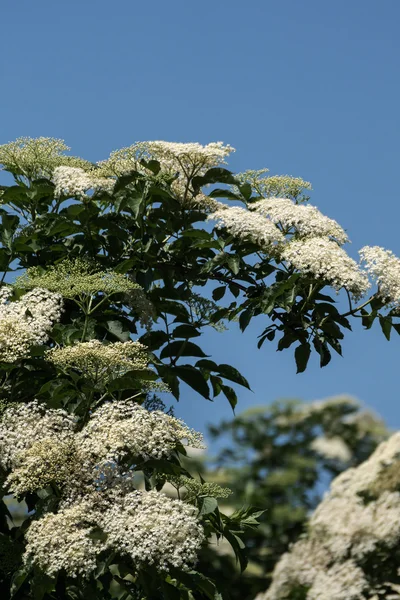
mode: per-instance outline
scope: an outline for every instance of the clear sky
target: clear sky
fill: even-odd
[[[57,2],[46,0],[2,1],[0,125],[0,144],[22,135],[63,137],[76,154],[94,161],[106,158],[111,150],[142,140],[195,141],[203,143],[222,140],[238,149],[229,165],[234,171],[268,167],[272,173],[297,175],[314,183],[312,202],[347,229],[353,242],[348,251],[355,257],[360,246],[380,244],[400,255],[399,221],[400,211],[399,163],[400,87],[399,0],[338,0],[329,3],[318,0],[204,0],[200,1],[64,0]],[[308,400],[349,392],[380,412],[392,427],[400,428],[399,365],[400,336],[388,343],[378,329],[366,332],[358,328],[344,340],[344,358],[336,356],[327,368],[320,370],[315,357],[306,373],[296,376],[292,352],[277,353],[272,343],[256,350],[257,327],[252,327],[243,335],[235,328],[227,333],[204,336],[204,345],[217,361],[234,364],[247,376],[255,393],[241,392],[238,410],[281,397],[297,397]],[[222,398],[212,404],[188,391],[177,407],[177,414],[198,430],[231,414],[227,401]]]

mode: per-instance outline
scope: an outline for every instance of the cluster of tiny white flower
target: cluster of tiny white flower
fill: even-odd
[[[76,431],[76,421],[62,409],[47,409],[36,401],[25,404],[12,404],[4,410],[0,423],[0,466],[12,471],[7,482],[10,490],[18,493],[40,489],[53,481],[63,483],[70,477],[73,481],[70,487],[78,486],[85,480],[92,484],[107,467],[107,463],[112,464],[113,477],[118,476],[118,463],[128,455],[137,457],[142,460],[168,458],[174,450],[183,445],[195,448],[204,448],[202,435],[188,428],[181,420],[157,410],[151,412],[127,399],[112,403],[106,403],[91,414],[88,422],[80,431]]]
[[[334,480],[329,491],[310,519],[307,536],[297,542],[276,566],[271,587],[258,600],[283,600],[289,597],[292,590],[303,588],[306,600],[343,600],[381,597],[380,589],[393,590],[391,582],[384,579],[385,575],[381,581],[371,580],[364,570],[365,561],[374,557],[374,552],[379,552],[380,561],[385,554],[390,557],[400,541],[400,494],[398,490],[400,482],[399,456],[400,452],[400,432],[380,445],[370,458],[358,467],[347,470]]]
[[[148,369],[148,354],[146,346],[136,341],[118,342],[106,344],[94,339],[87,342],[79,342],[70,346],[52,348],[46,351],[46,359],[62,369],[75,369],[80,371],[95,384],[105,384],[111,379],[121,376],[129,371]]]
[[[13,469],[21,465],[20,455],[31,448],[35,443],[47,440],[68,444],[72,440],[75,424],[75,419],[62,409],[49,409],[35,401],[24,404],[18,403],[9,405],[2,414],[0,421],[0,465],[5,469]]]
[[[188,428],[183,422],[160,411],[148,411],[140,406],[129,401],[121,401],[114,403],[107,403],[95,411],[87,424],[81,432],[77,434],[80,451],[98,461],[113,460],[123,457],[127,453],[145,458],[160,458],[169,456],[174,449],[181,443],[198,448],[203,448],[203,440],[200,434]]]
[[[32,345],[45,343],[48,338],[48,334],[55,322],[59,321],[62,313],[62,296],[52,293],[45,289],[34,289],[22,297],[19,301],[11,302],[9,300],[12,294],[12,287],[3,287],[0,294],[0,360],[6,362],[13,362],[27,355]]]
[[[332,437],[320,436],[315,438],[311,444],[311,448],[322,457],[329,460],[337,460],[346,463],[352,458],[352,453],[349,447],[340,436],[336,436]]]
[[[312,237],[299,240],[293,239],[285,245],[282,251],[282,258],[289,263],[296,269],[304,273],[308,273],[318,278],[324,279],[328,282],[338,291],[344,287],[357,299],[365,295],[370,286],[368,278],[355,261],[335,242],[325,238],[319,237]]]
[[[121,176],[132,171],[145,172],[145,168],[139,161],[144,158],[146,160],[153,159],[159,161],[163,173],[173,173],[177,171],[182,171],[181,175],[187,178],[201,174],[205,169],[225,163],[225,158],[235,150],[231,146],[219,142],[211,143],[204,146],[197,143],[177,143],[161,141],[150,141],[146,142],[138,142],[129,147],[113,151],[108,159],[98,163],[99,175],[108,175]]]
[[[254,243],[269,250],[279,242],[283,242],[285,238],[278,228],[272,222],[265,219],[262,215],[256,214],[240,207],[224,207],[214,212],[206,218],[209,220],[216,221],[216,228],[220,229],[224,228],[233,236],[245,241]]]
[[[203,529],[197,517],[197,509],[190,504],[168,498],[159,492],[140,492],[134,489],[134,472],[123,470],[118,461],[132,454],[142,459],[167,457],[183,444],[202,447],[202,436],[186,427],[181,421],[159,411],[149,411],[128,401],[105,404],[91,415],[88,423],[78,432],[75,419],[62,410],[48,409],[35,402],[11,405],[4,410],[0,423],[0,465],[11,472],[6,481],[8,488],[16,494],[37,491],[53,483],[58,484],[61,502],[57,513],[46,514],[38,520],[33,520],[27,532],[24,560],[29,566],[36,565],[52,576],[61,570],[74,577],[80,575],[89,576],[95,567],[98,554],[106,549],[129,555],[138,569],[143,563],[154,564],[162,570],[170,566],[186,568],[196,560],[197,553],[204,539]],[[104,535],[92,535],[100,530]]]
[[[376,246],[372,247],[366,246],[359,251],[362,260],[365,264],[367,270],[378,285],[378,292],[381,298],[397,311],[400,311],[400,260],[392,251]]]
[[[203,529],[197,517],[197,508],[178,500],[171,499],[159,492],[134,491],[124,495],[115,496],[113,503],[95,502],[84,500],[62,508],[55,514],[50,512],[38,520],[32,522],[26,534],[25,564],[39,567],[50,576],[62,571],[73,577],[80,575],[88,578],[96,567],[96,560],[100,553],[107,550],[116,552],[130,557],[136,570],[145,564],[155,565],[158,570],[163,571],[172,566],[186,570],[196,562],[198,552],[205,538]]]
[[[269,169],[265,168],[260,170],[249,170],[235,175],[235,178],[242,184],[249,183],[255,193],[264,198],[279,197],[297,199],[303,201],[309,200],[305,192],[313,189],[311,183],[300,178],[287,175],[271,175],[267,176]]]
[[[120,293],[127,293],[141,287],[125,275],[109,270],[102,270],[100,266],[82,258],[74,259],[67,259],[55,265],[51,266],[46,270],[36,267],[28,268],[24,274],[16,279],[15,286],[24,289],[42,287],[53,292],[61,294],[65,298],[75,299],[85,296],[93,296],[99,293],[110,295]]]
[[[274,223],[281,226],[284,232],[287,233],[293,228],[301,236],[334,238],[339,244],[345,244],[348,240],[348,236],[340,225],[334,220],[322,214],[316,207],[309,204],[296,204],[291,199],[285,198],[266,198],[248,206],[250,209],[268,218]]]
[[[32,522],[25,535],[26,543],[24,561],[28,566],[36,565],[51,577],[62,571],[75,578],[80,575],[87,576],[96,568],[96,560],[98,556],[105,548],[104,542],[90,535],[98,526],[98,514],[94,511],[90,502],[84,501],[62,509],[57,514],[51,513],[46,514],[38,520]]]
[[[29,178],[50,177],[55,168],[61,165],[66,165],[81,168],[90,168],[91,164],[87,161],[79,158],[65,155],[64,152],[70,150],[63,140],[43,137],[36,138],[22,137],[12,142],[6,144],[0,145],[0,163],[4,168],[16,174],[25,176]]]
[[[54,196],[59,199],[61,196],[70,197],[74,197],[81,200],[88,197],[87,192],[90,190],[105,190],[111,193],[115,184],[115,179],[95,176],[95,172],[88,172],[81,168],[77,167],[60,166],[54,169],[52,180],[55,185]]]
[[[196,561],[198,551],[204,540],[204,531],[196,516],[198,511],[195,507],[176,499],[172,499],[156,491],[144,492],[134,491],[124,497],[120,503],[115,503],[109,510],[104,513],[102,520],[102,527],[108,535],[108,543],[130,557],[138,567],[143,563],[154,564],[158,570],[164,570],[171,566],[186,569]]]

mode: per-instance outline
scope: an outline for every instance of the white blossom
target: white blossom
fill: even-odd
[[[64,443],[71,442],[76,420],[65,411],[60,409],[49,409],[35,400],[26,404],[18,403],[12,404],[5,409],[0,419],[0,465],[5,469],[15,468],[21,464],[21,455],[35,444],[47,440],[52,440]]]
[[[400,432],[379,446],[369,459],[356,468],[349,469],[337,477],[332,483],[329,491],[315,511],[310,520],[307,534],[292,546],[289,552],[282,556],[274,571],[272,584],[269,589],[259,600],[286,600],[293,590],[303,587],[305,600],[340,600],[388,597],[385,590],[394,589],[391,582],[385,580],[386,574],[382,572],[382,580],[370,580],[368,571],[364,572],[365,560],[374,560],[375,552],[380,561],[391,558],[400,541],[400,471],[399,467],[400,447]]]
[[[26,533],[25,537],[27,542],[23,561],[28,565],[33,565],[37,566],[50,576],[54,575],[63,570],[70,576],[75,577],[79,575],[88,576],[96,567],[96,558],[106,547],[103,540],[92,538],[91,534],[97,525],[98,516],[89,502],[85,501],[60,510],[57,514],[49,513],[37,520],[32,522]]]
[[[217,210],[207,217],[207,220],[216,221],[216,228],[220,229],[225,228],[232,236],[237,238],[242,241],[255,243],[262,247],[269,249],[278,242],[284,242],[284,237],[277,227],[273,223],[262,216],[240,207],[227,207],[222,209]]]
[[[172,499],[156,491],[143,492],[134,491],[112,506],[109,510],[105,512],[101,520],[102,527],[108,535],[108,545],[117,548],[121,553],[130,556],[135,565],[139,566],[144,563],[153,564],[160,570],[165,570],[172,566],[177,568],[186,569],[196,562],[197,554],[204,540],[204,534],[203,529],[197,518],[197,509],[193,506],[176,499]]]
[[[141,287],[125,275],[111,270],[103,270],[99,265],[80,257],[72,259],[67,259],[44,270],[39,267],[31,267],[21,276],[16,279],[15,286],[19,288],[26,289],[41,287],[59,294],[63,297],[73,299],[77,298],[81,299],[85,296],[94,296],[99,293],[110,295],[122,293],[129,293]]]
[[[44,137],[35,138],[21,137],[14,141],[6,144],[0,145],[0,163],[5,169],[28,178],[50,177],[55,168],[61,165],[67,165],[71,167],[88,168],[92,165],[88,161],[75,157],[65,155],[64,152],[70,150],[63,140]]]
[[[121,376],[130,371],[148,369],[148,354],[146,346],[139,342],[130,340],[126,342],[103,343],[96,339],[86,342],[79,342],[69,346],[52,348],[46,351],[46,359],[62,369],[75,369],[80,371],[95,384],[103,384],[114,378]]]
[[[328,437],[324,436],[316,437],[311,444],[311,448],[325,459],[332,460],[338,460],[344,463],[348,462],[352,458],[352,453],[349,447],[340,436]]]
[[[317,237],[311,237],[298,240],[294,239],[284,246],[282,253],[282,258],[289,263],[296,269],[303,273],[308,273],[329,283],[338,291],[342,288],[347,289],[356,298],[364,296],[369,288],[370,284],[366,275],[359,267],[355,261],[335,242],[325,238]]]
[[[45,343],[48,339],[48,334],[55,322],[59,321],[62,313],[62,299],[60,295],[52,293],[44,289],[34,289],[23,296],[19,301],[12,302],[8,301],[12,294],[12,288],[2,288],[0,296],[0,360],[7,362],[13,362],[28,355],[32,345]]]
[[[61,166],[54,169],[52,180],[55,185],[54,196],[59,199],[61,196],[74,197],[78,199],[84,199],[88,197],[87,193],[90,189],[95,191],[100,189],[105,190],[111,193],[115,184],[115,180],[103,177],[96,177],[95,171],[88,172],[82,168],[78,167]]]
[[[348,241],[347,235],[341,226],[334,220],[324,215],[314,206],[307,204],[296,204],[291,199],[285,198],[268,198],[256,202],[248,207],[257,213],[269,218],[274,223],[281,226],[285,233],[289,233],[293,227],[300,236],[334,238],[340,245]]]
[[[378,285],[379,295],[396,310],[400,310],[400,260],[392,251],[376,246],[372,247],[366,246],[359,251],[362,260],[365,264],[367,270],[376,281]]]
[[[99,162],[99,174],[106,175],[122,176],[134,170],[140,172],[147,171],[140,161],[143,157],[146,160],[152,159],[160,162],[162,173],[174,173],[179,171],[181,176],[188,178],[201,174],[208,168],[225,163],[225,158],[234,150],[231,146],[218,142],[211,143],[204,146],[198,143],[179,143],[160,141],[147,141],[145,142],[138,142],[129,147],[113,151],[107,160]]]
[[[145,458],[157,458],[168,457],[175,448],[180,444],[196,447],[203,447],[201,435],[188,428],[183,422],[160,411],[149,411],[130,401],[120,401],[113,403],[106,403],[92,414],[90,420],[81,432],[77,435],[78,445],[82,454],[93,457],[98,461],[113,460],[120,458],[128,453]]]

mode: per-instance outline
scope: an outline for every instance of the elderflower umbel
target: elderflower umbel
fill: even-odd
[[[149,141],[145,142],[138,142],[129,147],[113,151],[108,159],[99,163],[99,174],[104,175],[114,175],[121,176],[133,170],[142,172],[146,169],[139,163],[142,158],[146,160],[152,159],[160,162],[161,172],[173,173],[180,170],[185,177],[192,177],[201,173],[208,168],[225,163],[225,159],[234,149],[228,145],[224,146],[222,142],[211,143],[204,146],[197,143],[177,143],[161,141]]]
[[[123,375],[129,371],[148,369],[148,355],[146,346],[137,341],[118,342],[107,344],[95,339],[88,342],[79,342],[70,346],[51,348],[46,353],[46,359],[62,369],[76,369],[80,371],[95,383],[104,383],[112,379]]]
[[[270,169],[262,169],[260,170],[248,170],[235,176],[242,184],[249,183],[257,194],[265,198],[275,197],[290,198],[297,199],[303,201],[309,198],[303,194],[304,190],[312,190],[312,184],[300,178],[287,175],[266,176]]]
[[[95,177],[94,173],[86,171],[82,168],[76,167],[60,166],[55,169],[52,177],[55,187],[54,196],[59,199],[61,196],[72,197],[83,199],[87,198],[87,191],[93,189],[93,190],[104,189],[111,193],[115,184],[115,180],[104,178],[99,178]]]
[[[80,575],[87,576],[96,568],[96,560],[98,556],[105,548],[105,542],[99,539],[95,539],[90,535],[97,526],[98,516],[88,501],[83,501],[61,510],[56,514],[50,513],[31,523],[26,533],[26,548],[23,562],[29,566],[37,566],[48,575],[52,576],[63,570],[70,576],[75,577]]]
[[[34,289],[23,296],[19,301],[13,302],[8,301],[12,294],[12,288],[6,287],[1,289],[0,296],[0,360],[7,362],[13,362],[28,355],[31,346],[35,344],[42,344],[47,341],[49,332],[52,328],[55,322],[59,321],[62,311],[62,297],[45,289]]]
[[[16,279],[15,286],[24,289],[35,287],[44,287],[50,291],[59,293],[65,298],[73,299],[77,297],[94,295],[101,292],[107,295],[119,293],[125,293],[140,287],[125,275],[108,270],[102,270],[96,265],[84,259],[77,258],[72,260],[68,259],[50,267],[45,271],[37,267],[28,268],[25,274]]]
[[[268,198],[256,202],[248,207],[260,214],[269,218],[273,223],[281,225],[284,231],[295,227],[296,232],[302,236],[319,237],[325,237],[332,238],[340,244],[343,244],[348,241],[347,235],[340,225],[334,220],[322,214],[315,206],[302,204],[295,204],[292,200],[285,198]]]
[[[62,165],[81,168],[88,168],[92,165],[88,161],[75,157],[65,155],[64,152],[71,149],[65,145],[64,140],[42,137],[38,138],[20,137],[14,141],[6,144],[0,145],[0,163],[4,169],[16,174],[29,178],[50,177],[55,168]]]
[[[260,246],[269,249],[278,242],[284,241],[284,237],[280,231],[273,223],[262,216],[239,207],[227,207],[216,211],[206,218],[210,221],[216,221],[216,228],[221,229],[225,228],[228,233],[242,241],[254,243]]]
[[[160,458],[167,457],[181,444],[196,447],[203,447],[201,434],[193,431],[186,426],[183,422],[160,411],[149,411],[130,401],[121,400],[114,403],[106,403],[94,412],[82,431],[77,434],[78,443],[81,453],[86,455],[98,461],[107,460],[115,460],[129,454],[146,458]]]
[[[376,281],[378,285],[379,294],[384,301],[389,303],[396,311],[400,311],[400,260],[392,251],[376,246],[372,247],[366,246],[359,251],[362,260],[365,264],[367,270]]]
[[[154,565],[160,571],[166,570],[171,566],[185,570],[191,567],[196,561],[198,552],[204,540],[204,531],[198,520],[196,508],[179,500],[169,498],[161,493],[154,491],[145,492],[135,491],[124,497],[120,503],[115,503],[109,510],[105,512],[101,522],[103,530],[108,534],[107,543],[132,559],[135,565],[140,566],[146,564]]]
[[[61,409],[49,409],[35,401],[24,404],[17,403],[9,405],[3,412],[0,419],[0,464],[4,469],[15,468],[21,464],[20,455],[25,451],[31,448],[35,443],[47,440],[53,440],[68,444],[72,440],[75,424],[74,418]]]
[[[33,492],[43,488],[53,482],[60,485],[73,475],[73,471],[76,466],[74,462],[75,456],[75,448],[73,447],[72,440],[65,442],[52,438],[47,438],[34,442],[30,448],[22,451],[18,454],[18,465],[7,478],[6,485],[9,491],[17,495],[27,492]]]
[[[354,260],[350,258],[346,252],[335,242],[321,237],[312,237],[299,240],[294,239],[283,248],[282,253],[282,258],[293,266],[293,267],[301,272],[311,274],[316,277],[324,280],[328,282],[338,291],[342,288],[347,289],[355,298],[359,298],[365,295],[370,285],[367,277]]]

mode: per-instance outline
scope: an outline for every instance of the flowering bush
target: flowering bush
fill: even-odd
[[[254,317],[263,316],[258,346],[279,336],[278,350],[294,345],[298,372],[305,370],[313,347],[323,367],[330,361],[332,348],[340,354],[343,329],[350,329],[349,317],[361,316],[367,329],[377,317],[387,338],[398,329],[400,260],[382,248],[363,248],[361,265],[348,256],[344,248],[348,236],[340,226],[308,203],[310,184],[302,179],[250,171],[235,176],[223,166],[233,149],[219,142],[206,145],[144,141],[111,153],[109,158],[96,164],[65,154],[69,150],[61,140],[22,138],[0,147],[0,165],[14,177],[14,185],[0,185],[0,268],[2,272],[0,293],[1,475],[3,494],[13,492],[29,507],[23,525],[16,528],[4,502],[1,506],[1,533],[7,568],[0,571],[4,594],[18,598],[182,598],[186,600],[220,597],[213,582],[195,568],[197,554],[212,534],[228,538],[242,566],[246,564],[240,534],[257,521],[250,508],[227,516],[220,513],[215,496],[225,492],[193,479],[181,463],[187,445],[199,445],[199,436],[157,406],[155,411],[150,393],[169,391],[179,400],[182,380],[208,400],[223,394],[234,408],[238,399],[231,383],[249,387],[247,380],[234,366],[215,363],[197,342],[206,326],[222,329],[225,321],[237,321],[243,331]],[[173,501],[163,493],[164,485],[185,481],[186,495]],[[347,294],[349,308],[341,313],[326,288]],[[369,298],[369,274],[378,286]]]

